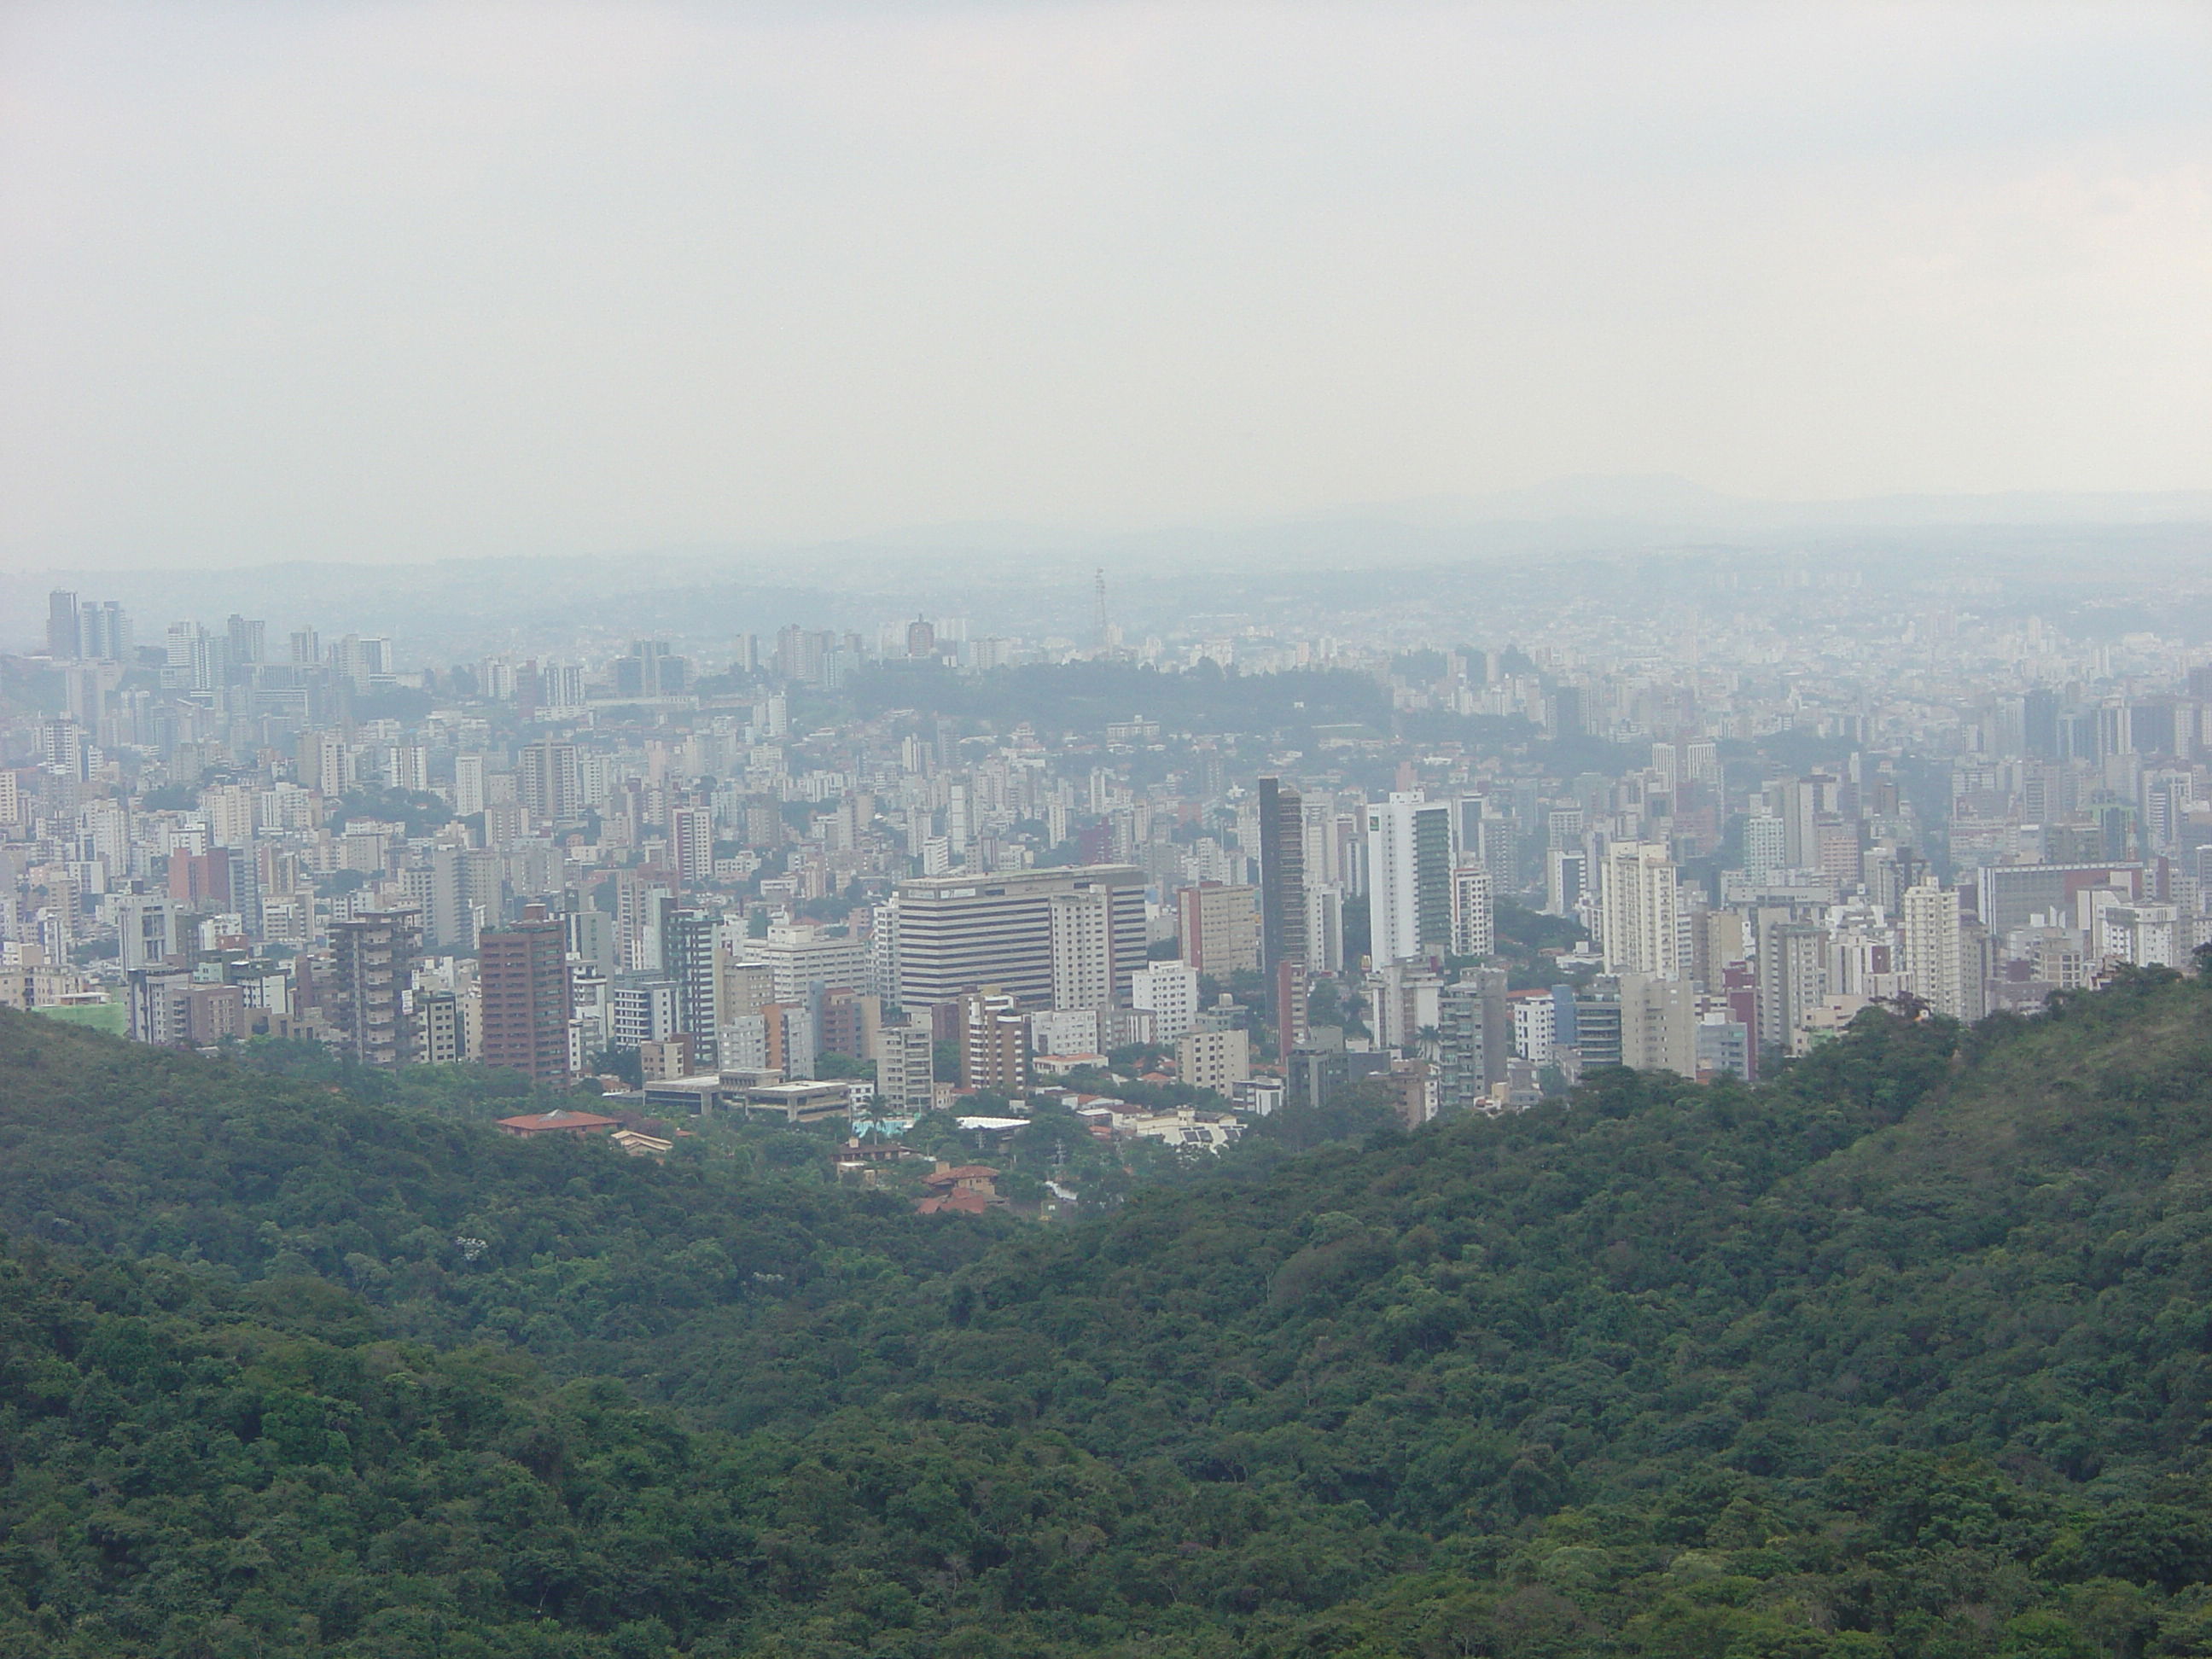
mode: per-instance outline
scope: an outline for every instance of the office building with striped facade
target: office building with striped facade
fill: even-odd
[[[1061,990],[1081,981],[1086,1004],[1095,988],[1104,988],[1115,1003],[1127,1004],[1130,975],[1146,963],[1144,872],[1133,865],[1095,865],[987,873],[970,872],[911,879],[900,884],[894,896],[897,1000],[908,1009],[951,1002],[986,985],[998,987],[1030,1007],[1053,1007]],[[1085,925],[1094,903],[1103,908],[1107,926]],[[1061,956],[1079,948],[1084,960],[1056,961],[1055,939]]]

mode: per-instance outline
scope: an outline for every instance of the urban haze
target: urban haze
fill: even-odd
[[[2212,16],[2198,5],[340,4],[21,4],[0,21],[0,1651],[78,1659],[2183,1659],[2212,1639]]]

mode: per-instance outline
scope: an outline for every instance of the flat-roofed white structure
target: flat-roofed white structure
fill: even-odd
[[[1063,951],[1080,945],[1088,956],[1103,944],[1108,960],[1061,963],[1058,980],[1104,981],[1115,1001],[1127,1000],[1130,975],[1146,963],[1145,873],[1135,866],[1101,865],[988,873],[969,872],[915,878],[902,883],[895,893],[898,1000],[909,1008],[950,1001],[987,985],[999,987],[1033,1008],[1055,1006],[1054,901],[1060,901]],[[1071,927],[1085,908],[1064,901],[1100,899],[1111,919],[1103,940],[1095,927]]]

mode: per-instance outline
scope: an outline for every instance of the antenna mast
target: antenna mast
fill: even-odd
[[[1095,570],[1096,624],[1098,651],[1101,656],[1108,655],[1111,647],[1103,569],[1102,566]]]

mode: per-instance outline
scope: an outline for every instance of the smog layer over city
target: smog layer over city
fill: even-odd
[[[2212,11],[2198,4],[1244,3],[951,0],[21,3],[0,15],[0,1652],[37,1659],[2091,1659],[2212,1654]]]

